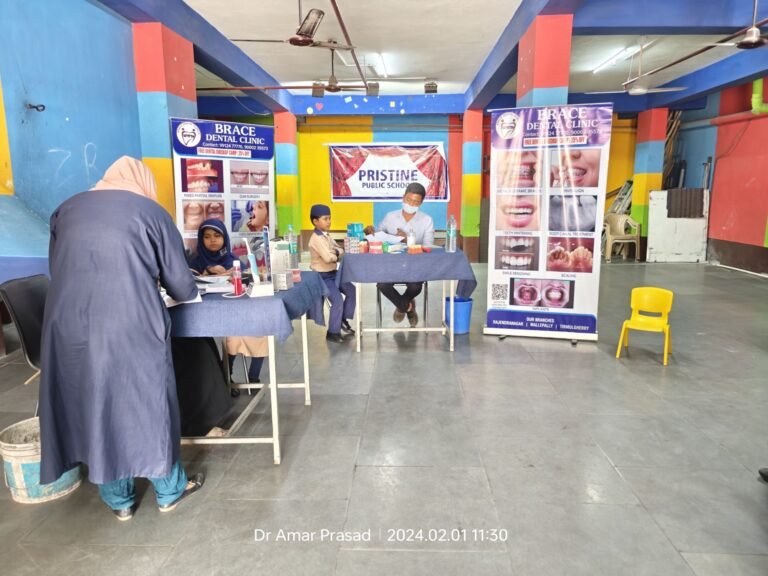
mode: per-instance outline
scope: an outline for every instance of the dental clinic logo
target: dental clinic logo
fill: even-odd
[[[516,137],[519,135],[523,125],[522,119],[515,112],[507,112],[500,115],[496,122],[495,128],[498,135],[504,139],[511,139]]]
[[[176,128],[176,136],[179,142],[184,146],[189,148],[197,146],[200,142],[202,136],[200,130],[197,125],[191,122],[183,122]]]

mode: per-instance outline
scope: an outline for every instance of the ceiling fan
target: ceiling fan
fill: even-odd
[[[332,40],[326,42],[315,40],[314,37],[321,22],[324,16],[324,11],[315,8],[310,9],[306,16],[302,18],[302,1],[298,0],[299,20],[299,26],[296,31],[295,34],[286,39],[256,39],[234,38],[230,41],[237,42],[264,43],[287,43],[296,46],[309,47],[330,48],[348,50],[352,50],[354,46],[342,44]]]
[[[585,92],[588,94],[598,94],[625,93],[631,96],[643,96],[647,94],[658,93],[675,92],[685,90],[685,87],[649,87],[648,81],[642,82],[641,79],[648,76],[650,73],[644,74],[642,70],[643,56],[644,49],[649,45],[642,38],[637,50],[638,58],[638,68],[636,77],[631,77],[632,71],[632,61],[634,54],[630,60],[629,72],[630,76],[626,81],[622,83],[623,90]]]
[[[768,18],[757,23],[758,5],[758,0],[754,0],[752,25],[718,42],[706,46],[711,47],[735,47],[741,49],[752,49],[768,45],[768,35],[761,34],[760,27],[768,23]],[[743,37],[737,41],[734,40],[743,34]]]

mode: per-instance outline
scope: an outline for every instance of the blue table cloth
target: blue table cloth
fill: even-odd
[[[293,333],[291,321],[306,313],[308,317],[320,325],[324,325],[323,303],[327,288],[317,272],[302,272],[302,281],[289,290],[279,292],[272,296],[253,298],[246,296],[238,298],[225,298],[220,294],[208,294],[202,297],[202,303],[184,304],[169,309],[172,326],[171,335],[175,337],[275,336],[282,343]]]
[[[411,254],[345,254],[340,271],[341,282],[373,283],[378,282],[418,282],[438,280],[459,280],[456,295],[468,299],[478,284],[473,271],[465,254],[461,251],[450,253],[434,248],[431,253]]]

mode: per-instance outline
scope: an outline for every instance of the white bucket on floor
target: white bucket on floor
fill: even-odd
[[[35,417],[13,424],[0,432],[0,454],[3,458],[5,482],[10,490],[12,499],[21,503],[40,503],[57,499],[74,491],[82,482],[81,468],[79,466],[65,473],[53,483],[44,485],[40,484],[40,466],[41,452],[39,419]]]

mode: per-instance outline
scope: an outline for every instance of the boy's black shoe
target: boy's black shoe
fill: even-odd
[[[341,331],[351,335],[355,335],[355,331],[351,326],[347,320],[344,320],[341,325]]]
[[[326,340],[329,341],[339,343],[343,343],[347,341],[340,333],[334,333],[328,332],[326,336]]]

